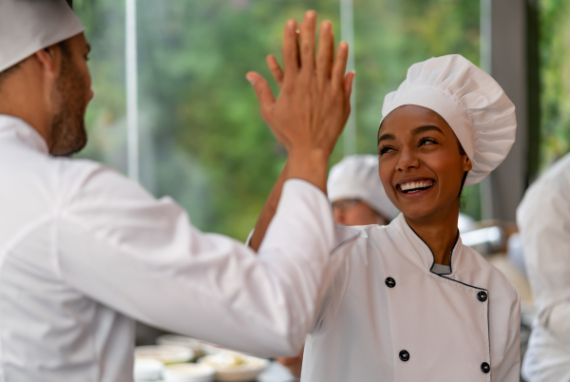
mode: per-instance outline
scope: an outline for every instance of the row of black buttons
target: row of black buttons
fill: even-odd
[[[385,280],[386,287],[393,288],[396,286],[396,281],[391,277],[387,277]],[[477,297],[479,301],[484,302],[487,300],[488,296],[486,292],[484,291],[480,291],[479,293],[478,291]]]
[[[401,361],[406,362],[410,359],[410,355],[408,351],[404,350],[403,350],[399,352],[399,357]],[[490,366],[487,362],[483,362],[481,365],[481,369],[485,374],[490,372]]]
[[[403,350],[399,352],[399,357],[401,361],[406,362],[410,359],[410,355],[408,351]],[[385,281],[386,286],[393,289],[396,285],[396,281],[392,277],[388,277]],[[487,299],[487,293],[484,291],[480,291],[477,295],[478,301],[485,302]],[[490,373],[490,365],[486,362],[481,363],[481,370],[485,373]]]

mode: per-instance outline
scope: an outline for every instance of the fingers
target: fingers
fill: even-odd
[[[345,76],[344,81],[344,91],[347,103],[351,104],[350,103],[350,99],[353,87],[354,81],[356,74],[354,71],[351,71]]]
[[[337,50],[336,59],[333,67],[332,74],[332,86],[335,87],[340,88],[343,86],[343,82],[345,75],[346,67],[348,56],[348,44],[343,40],[339,45]]]
[[[246,75],[247,80],[251,83],[257,96],[263,118],[267,121],[270,115],[270,112],[275,102],[275,99],[270,87],[266,80],[260,75],[254,72],[248,72]]]
[[[317,57],[317,74],[321,85],[331,77],[331,72],[333,64],[334,52],[334,37],[332,34],[332,24],[328,21],[324,21],[321,25],[320,31],[318,52]]]
[[[300,49],[301,53],[301,69],[306,73],[313,73],[315,69],[315,34],[316,12],[312,11],[308,11],[305,15],[304,20],[300,27],[301,45]]]
[[[283,56],[285,73],[297,73],[299,69],[299,52],[297,32],[297,25],[295,20],[288,20],[286,24],[284,32],[283,51]]]
[[[271,72],[273,77],[277,83],[279,87],[280,88],[281,88],[283,80],[284,75],[282,70],[277,60],[273,55],[269,55],[266,59],[267,64]]]

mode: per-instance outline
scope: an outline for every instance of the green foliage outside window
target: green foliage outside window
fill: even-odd
[[[570,151],[570,17],[570,3],[565,0],[540,0],[540,24],[541,86],[541,128],[540,166],[543,171],[557,160]]]
[[[171,0],[167,1],[137,0],[141,173],[141,183],[158,197],[170,195],[188,210],[194,224],[202,230],[223,233],[243,240],[253,226],[268,194],[284,163],[286,154],[260,118],[254,93],[244,77],[247,70],[256,70],[269,77],[264,57],[270,53],[280,57],[280,43],[283,26],[288,17],[300,20],[306,9],[316,9],[321,19],[330,19],[335,25],[335,35],[340,39],[339,2],[331,0],[213,0],[207,1]],[[410,65],[434,56],[459,52],[477,64],[479,60],[479,2],[471,0],[354,0],[355,25],[356,91],[357,153],[375,153],[377,132],[384,96],[398,86]],[[95,96],[86,116],[91,141],[81,156],[99,160],[126,174],[126,147],[124,49],[124,6],[121,0],[74,0],[74,7],[87,28],[86,34],[93,47],[91,66]],[[465,210],[474,217],[479,218],[477,190],[466,190]],[[338,143],[331,164],[342,158],[342,142]]]

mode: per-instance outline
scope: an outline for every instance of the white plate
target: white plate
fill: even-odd
[[[163,362],[153,359],[135,359],[134,368],[134,377],[135,381],[147,381],[158,380],[161,378],[164,367]]]
[[[166,364],[181,363],[190,361],[194,356],[193,352],[188,348],[180,346],[160,346],[140,346],[135,348],[135,358],[144,359],[153,359],[161,361]]]
[[[156,341],[158,345],[175,346],[181,346],[186,347],[192,350],[196,359],[205,355],[202,342],[193,338],[179,335],[171,334],[166,334],[158,337]]]
[[[177,364],[166,366],[164,370],[164,382],[212,382],[216,371],[214,368],[206,364],[184,363],[182,364]]]
[[[269,364],[268,360],[250,356],[235,352],[229,351],[223,351],[218,353],[206,356],[200,359],[198,363],[204,363],[211,366],[216,369],[215,381],[226,382],[248,382],[253,380],[267,368]],[[234,365],[235,361],[242,362],[241,364]]]

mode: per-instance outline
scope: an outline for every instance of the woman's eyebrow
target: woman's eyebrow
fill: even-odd
[[[436,126],[432,125],[426,125],[428,126],[423,126],[415,128],[411,131],[411,135],[414,136],[427,131],[437,131],[443,135],[443,133],[441,129]]]
[[[384,134],[378,138],[378,140],[377,144],[384,140],[394,140],[396,139],[394,135],[392,134]]]

